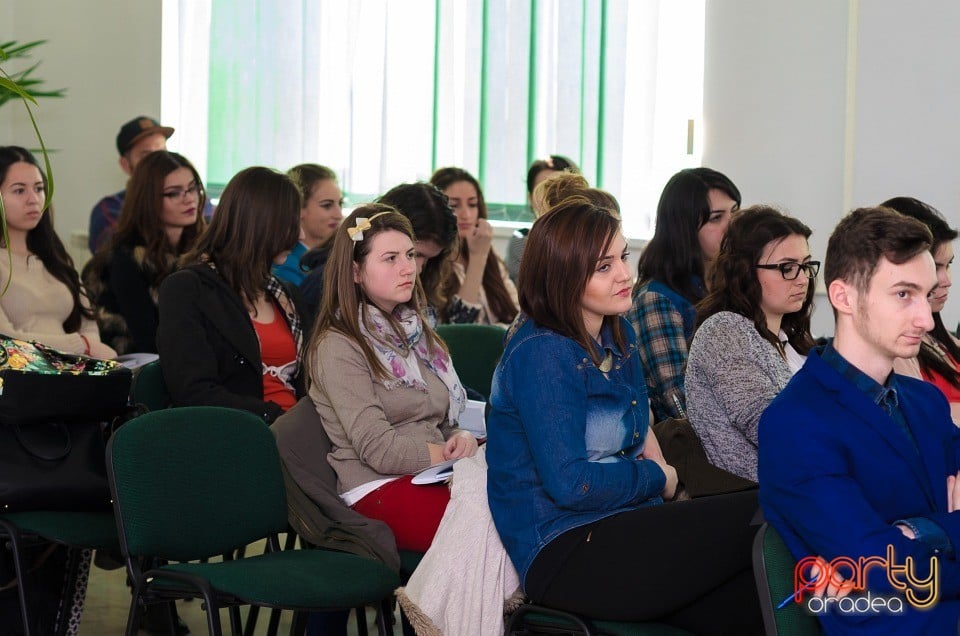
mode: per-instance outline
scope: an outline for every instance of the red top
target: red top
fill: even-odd
[[[296,345],[291,331],[281,315],[281,310],[274,303],[274,320],[269,323],[261,323],[253,320],[253,325],[260,343],[261,358],[263,366],[263,399],[277,404],[285,411],[292,407],[297,399],[292,385],[297,359]]]
[[[923,379],[937,386],[942,392],[950,403],[960,403],[960,389],[949,382],[941,375],[933,371],[920,371]],[[953,359],[948,357],[949,361],[956,367],[956,363]]]

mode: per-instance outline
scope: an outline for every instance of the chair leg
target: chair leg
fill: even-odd
[[[213,597],[209,597],[204,592],[204,603],[206,607],[207,614],[208,630],[210,636],[222,636],[222,627],[219,612],[220,608],[219,605]]]
[[[125,632],[126,636],[137,636],[139,632],[139,627],[142,615],[142,609],[141,600],[142,588],[139,582],[134,582],[131,594],[131,603],[128,615],[127,625]]]
[[[366,610],[365,606],[359,606],[354,609],[357,623],[357,630],[358,636],[368,636],[368,632],[366,616]]]
[[[230,621],[231,630],[231,634],[241,634],[242,630],[242,625],[240,613],[240,609],[238,605],[233,605],[227,609]]]
[[[309,613],[301,611],[294,611],[290,629],[291,636],[302,636],[306,631]]]
[[[379,607],[377,609],[377,624],[379,636],[393,636],[392,603],[391,599],[387,598],[380,601]]]
[[[243,632],[244,636],[253,636],[255,631],[260,609],[260,607],[256,605],[251,605],[247,614],[245,627]]]
[[[18,528],[14,525],[0,519],[0,523],[9,536],[17,581],[18,591],[23,629],[24,636],[30,636],[32,626],[30,622],[27,588],[28,584],[24,565],[22,561],[22,537]]]

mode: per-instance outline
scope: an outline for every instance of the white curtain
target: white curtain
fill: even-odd
[[[340,175],[343,189],[359,198],[374,196],[401,182],[428,178],[436,167],[458,164],[480,177],[493,216],[510,219],[526,201],[525,172],[532,159],[563,153],[579,164],[588,180],[618,196],[629,236],[650,236],[658,193],[669,176],[678,169],[699,164],[703,74],[703,0],[247,0],[164,0],[163,120],[177,127],[176,147],[194,161],[210,184],[223,184],[238,170],[250,165],[268,165],[283,170],[303,161],[328,165]]]

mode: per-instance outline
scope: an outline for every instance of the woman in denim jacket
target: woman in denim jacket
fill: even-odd
[[[530,232],[519,276],[520,303],[525,319],[509,339],[493,380],[487,447],[489,504],[499,535],[520,576],[525,592],[534,602],[600,619],[639,621],[656,619],[701,633],[756,633],[761,626],[749,560],[753,531],[748,525],[756,509],[755,492],[657,506],[674,497],[678,486],[676,470],[666,463],[649,425],[649,404],[633,331],[621,314],[631,306],[631,274],[618,218],[574,194],[536,222]]]

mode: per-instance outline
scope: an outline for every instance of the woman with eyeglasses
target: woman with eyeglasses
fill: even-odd
[[[160,284],[175,269],[177,259],[191,248],[205,227],[203,214],[206,198],[199,174],[186,158],[176,153],[161,150],[150,154],[140,161],[131,177],[117,229],[106,244],[101,247],[84,269],[83,279],[98,308],[97,319],[102,339],[121,354],[136,352],[157,353],[158,299]]]
[[[698,327],[689,351],[685,381],[688,419],[700,438],[711,464],[750,480],[757,480],[757,431],[760,414],[803,364],[814,343],[809,329],[815,281],[821,263],[811,260],[808,242],[811,230],[798,220],[767,206],[753,206],[736,214],[727,229],[708,280],[708,294],[697,306]]]

